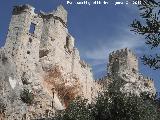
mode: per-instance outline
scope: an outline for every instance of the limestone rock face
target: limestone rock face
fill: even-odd
[[[144,77],[138,73],[138,62],[136,58],[128,49],[114,52],[110,55],[108,71],[108,75],[103,80],[103,82],[93,80],[92,69],[87,63],[80,59],[79,51],[74,45],[75,38],[68,32],[67,25],[67,12],[61,5],[54,11],[50,13],[45,13],[41,11],[40,13],[36,14],[33,7],[29,5],[14,6],[6,42],[4,47],[0,49],[0,102],[2,101],[5,106],[5,113],[0,116],[4,120],[28,120],[40,118],[53,117],[56,110],[62,110],[66,108],[71,100],[78,96],[88,99],[90,103],[98,94],[98,92],[102,92],[104,87],[108,87],[109,83],[108,76],[112,76],[112,79],[115,75],[128,82],[122,87],[122,91],[138,93],[146,91],[151,93],[155,92],[153,81]]]

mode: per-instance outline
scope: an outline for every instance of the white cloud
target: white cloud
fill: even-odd
[[[126,48],[126,47],[130,49],[134,49],[133,50],[139,47],[142,47],[144,44],[144,40],[139,36],[134,34],[133,32],[129,31],[129,29],[125,29],[120,31],[121,34],[117,36],[116,34],[113,38],[108,39],[106,35],[106,38],[102,38],[100,39],[98,44],[96,45],[92,45],[95,46],[95,49],[86,51],[84,55],[86,56],[83,56],[87,59],[92,59],[92,65],[97,65],[101,63],[105,60],[105,61],[108,60],[108,56],[110,52],[120,49]],[[105,41],[106,39],[106,42],[101,42],[104,41]]]

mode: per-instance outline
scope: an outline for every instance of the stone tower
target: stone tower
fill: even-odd
[[[130,93],[134,94],[139,95],[144,92],[148,93],[150,96],[154,96],[156,92],[154,85],[154,83],[152,79],[141,74],[138,69],[138,59],[136,56],[130,49],[127,48],[119,50],[115,51],[114,51],[109,55],[108,72],[108,77],[111,78],[113,79],[111,80],[121,80],[125,81],[125,84],[120,87],[120,90],[123,92]]]
[[[138,70],[138,60],[134,53],[130,50],[127,48],[119,50],[116,51],[113,51],[109,56],[108,72],[108,74],[113,75],[117,75],[118,73],[122,73],[125,69],[125,71],[127,70],[129,72],[137,72]]]
[[[43,22],[41,18],[39,18],[39,16],[34,13],[34,9],[32,6],[28,5],[23,5],[21,6],[15,6],[12,13],[12,16],[6,41],[5,48],[6,53],[9,58],[12,58],[14,61],[17,67],[21,72],[21,70],[25,70],[30,67],[28,66],[33,66],[32,69],[36,69],[33,67],[36,65],[33,65],[39,61],[39,49],[40,41],[42,30],[43,25],[42,22]]]

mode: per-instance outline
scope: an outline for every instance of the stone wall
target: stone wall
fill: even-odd
[[[6,90],[2,89],[1,91],[5,101],[9,101],[7,105],[6,118],[7,120],[20,119],[29,119],[45,117],[46,109],[48,112],[48,114],[53,115],[56,109],[63,108],[67,105],[66,100],[61,99],[57,90],[54,92],[58,94],[53,97],[52,90],[55,86],[54,82],[59,81],[60,85],[64,84],[63,86],[67,91],[67,86],[77,86],[77,92],[75,97],[79,95],[87,99],[91,102],[92,96],[93,82],[93,78],[92,74],[91,67],[84,62],[80,58],[78,49],[74,45],[75,38],[68,32],[67,25],[67,11],[61,6],[58,7],[56,11],[49,13],[39,12],[41,13],[36,14],[33,7],[29,5],[23,5],[21,6],[15,6],[12,13],[12,16],[6,41],[4,48],[0,50],[1,54],[1,60],[0,65],[2,66],[0,69],[1,84],[2,88],[6,88]],[[32,92],[34,96],[34,102],[32,105],[28,105],[22,102],[20,96],[21,92],[26,89]],[[49,85],[45,80],[46,76],[49,72],[54,70],[57,65],[60,69],[61,76],[57,79],[58,78],[52,78]],[[15,95],[12,102],[10,97],[13,95]],[[10,72],[6,72],[7,69],[11,69]],[[55,107],[60,106],[62,107]],[[20,113],[17,115],[15,114]]]
[[[118,73],[121,71],[126,69],[131,71],[138,71],[138,60],[137,58],[132,51],[127,48],[126,49],[122,49],[120,50],[114,51],[111,53],[110,53],[109,57],[108,72],[109,73],[113,75],[113,74]]]

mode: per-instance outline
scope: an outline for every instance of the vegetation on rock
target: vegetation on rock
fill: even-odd
[[[0,99],[0,114],[3,114],[5,112],[6,108],[6,104]]]
[[[33,93],[28,90],[29,89],[25,89],[21,92],[20,96],[21,100],[25,103],[31,105],[33,103],[34,97]]]
[[[87,103],[87,100],[83,100],[82,98],[78,98],[76,99],[72,102],[70,104],[66,110],[60,112],[58,111],[55,118],[52,118],[52,120],[158,120],[160,119],[159,112],[160,112],[159,109],[160,108],[159,104],[159,100],[154,98],[148,98],[146,94],[140,95],[142,96],[137,96],[133,94],[126,94],[121,92],[116,89],[113,92],[112,86],[116,87],[115,84],[113,85],[109,85],[111,86],[108,91],[104,92],[103,94],[99,94],[95,103],[90,103],[92,104]]]

